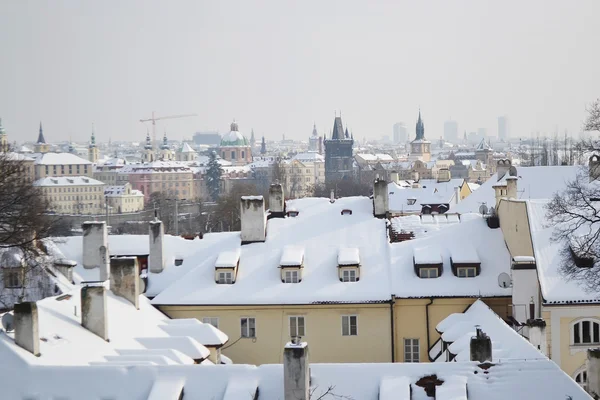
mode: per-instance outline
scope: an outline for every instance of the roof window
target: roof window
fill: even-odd
[[[350,209],[344,209],[341,211],[341,215],[352,215],[352,210]]]
[[[436,278],[442,275],[443,269],[443,260],[439,249],[430,247],[418,247],[413,249],[413,262],[416,275],[422,278]]]

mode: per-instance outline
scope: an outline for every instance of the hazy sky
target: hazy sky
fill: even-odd
[[[36,140],[39,121],[43,121],[47,141],[87,140],[94,121],[98,140],[143,140],[147,128],[138,121],[154,111],[159,115],[197,113],[199,117],[161,122],[158,127],[161,136],[164,128],[175,139],[189,138],[197,129],[227,131],[234,117],[248,137],[251,128],[270,139],[308,137],[315,121],[320,134],[333,128],[334,110],[341,110],[344,121],[359,139],[391,135],[393,122],[404,121],[413,135],[419,106],[424,116],[426,137],[433,139],[441,136],[446,118],[458,120],[460,133],[484,127],[495,136],[498,115],[508,114],[512,135],[528,135],[533,131],[579,131],[587,104],[600,96],[600,1],[505,0],[501,1],[324,1],[220,1],[84,1],[0,0],[0,115],[12,141]]]

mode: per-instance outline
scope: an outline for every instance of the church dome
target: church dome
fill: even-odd
[[[249,146],[249,142],[247,138],[243,134],[238,131],[238,124],[234,121],[231,125],[231,131],[223,136],[220,143],[220,147],[229,146]]]

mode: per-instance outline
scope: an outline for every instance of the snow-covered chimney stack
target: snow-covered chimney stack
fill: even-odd
[[[449,182],[451,179],[451,174],[449,169],[447,168],[443,168],[438,171],[438,177],[437,181],[440,182]]]
[[[36,302],[26,302],[22,303],[14,304],[14,318],[15,340],[15,344],[23,348],[36,356],[40,356],[40,342],[39,335],[38,312]]]
[[[266,239],[266,222],[267,220],[263,196],[242,196],[240,201],[241,237],[242,244],[246,244],[256,242],[264,242]]]
[[[600,178],[600,156],[593,154],[589,159],[589,181],[591,182],[599,178]]]
[[[109,277],[109,263],[108,236],[106,223],[102,221],[89,221],[82,224],[83,236],[83,267],[86,269],[90,269],[99,268],[99,280],[106,281]]]
[[[396,185],[399,181],[399,173],[396,171],[392,171],[390,174],[390,181],[396,183]]]
[[[285,216],[285,201],[283,188],[281,184],[277,183],[270,185],[269,190],[269,204],[270,216],[273,217],[281,218]]]
[[[517,197],[517,184],[518,178],[515,176],[508,176],[506,179],[506,187],[507,193],[506,191],[507,198],[512,199],[516,199]]]
[[[374,181],[373,194],[374,216],[378,218],[385,218],[389,211],[389,198],[388,185],[387,180],[377,179]]]
[[[548,355],[548,351],[546,339],[546,322],[542,319],[529,319],[527,322],[529,338],[530,343],[535,347],[543,354],[547,356]]]
[[[107,306],[107,300],[106,289],[104,285],[89,285],[89,284],[81,288],[81,310],[82,326],[108,342]]]
[[[511,165],[511,160],[507,159],[502,159],[497,161],[496,169],[497,175],[498,180],[500,180],[509,170],[512,164]]]
[[[156,219],[156,220],[149,222],[149,254],[148,267],[150,272],[156,273],[160,273],[164,270],[165,263],[163,247],[164,245],[164,230],[162,221]]]
[[[310,373],[308,353],[308,346],[306,342],[301,342],[299,337],[292,337],[292,341],[286,344],[284,351],[284,358],[283,362],[284,372],[284,400],[310,400]]]
[[[457,204],[459,203],[461,199],[460,198],[460,186],[459,188],[458,186],[454,188],[455,192],[455,204]]]
[[[600,398],[600,349],[587,349],[587,379],[588,393],[595,399]]]
[[[124,257],[120,258],[112,258],[110,264],[110,287],[112,292],[116,295],[124,298],[133,304],[137,310],[139,307],[140,286],[139,267],[136,257]]]
[[[471,338],[470,345],[470,361],[477,361],[481,363],[488,361],[492,362],[492,343],[490,338],[478,327],[476,329],[476,336]]]

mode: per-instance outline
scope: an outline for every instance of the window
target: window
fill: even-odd
[[[404,339],[404,362],[408,363],[412,362],[413,363],[419,363],[419,339]]]
[[[343,316],[342,317],[342,335],[345,336],[357,336],[357,316],[353,315],[345,315]]]
[[[438,269],[436,268],[420,268],[419,270],[419,274],[420,278],[437,278],[438,276]]]
[[[290,337],[299,336],[305,336],[305,323],[304,316],[289,316]]]
[[[219,327],[219,318],[217,317],[204,317],[203,319],[202,317],[202,322],[206,324],[209,324],[217,328]]]
[[[298,283],[299,281],[299,275],[297,270],[293,270],[291,271],[285,271],[285,277],[284,282],[287,283]]]
[[[584,390],[587,390],[587,370],[585,366],[585,365],[577,371],[575,375],[575,382],[581,386]]]
[[[233,273],[231,272],[219,272],[218,276],[218,280],[217,283],[220,284],[232,284],[233,282]]]
[[[244,159],[245,157],[245,152],[243,151],[241,151],[241,158]]]
[[[22,281],[22,272],[23,272],[21,268],[3,268],[4,287],[9,288],[23,288]]]
[[[573,344],[596,344],[600,343],[600,326],[599,322],[594,321],[590,320],[577,321],[573,326]]]
[[[232,151],[231,154],[231,158],[233,159],[237,158],[234,156],[236,156],[235,151]]]
[[[356,270],[352,269],[347,269],[342,271],[342,281],[345,282],[355,282],[357,281]]]
[[[256,325],[255,318],[251,318],[245,317],[241,319],[241,337],[246,338],[255,338],[256,336]]]
[[[458,267],[457,270],[457,276],[460,277],[475,277],[476,275],[476,268],[474,267]]]
[[[410,198],[408,199],[407,200],[407,204],[410,205],[414,205],[416,202],[416,198]]]

